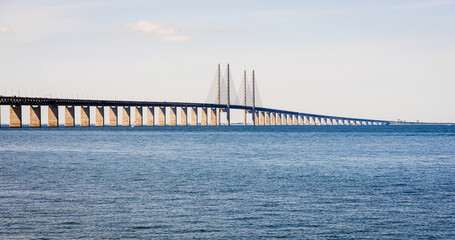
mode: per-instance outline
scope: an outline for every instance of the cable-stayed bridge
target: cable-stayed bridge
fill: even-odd
[[[333,116],[299,112],[281,109],[275,109],[264,107],[259,94],[253,70],[249,78],[244,70],[243,86],[236,89],[232,79],[228,63],[226,72],[222,73],[219,65],[206,101],[202,103],[180,102],[136,101],[114,100],[77,99],[34,97],[0,96],[0,105],[9,105],[9,127],[23,127],[23,108],[29,108],[30,116],[29,127],[38,127],[45,126],[42,122],[42,113],[47,111],[47,127],[57,127],[63,125],[67,127],[76,127],[76,112],[80,112],[80,127],[94,126],[98,127],[109,126],[113,127],[122,126],[208,126],[231,125],[231,110],[238,110],[243,111],[243,124],[259,126],[282,125],[389,125],[391,121]],[[64,111],[64,119],[59,119],[59,111]],[[222,122],[221,113],[225,113],[226,118]],[[134,119],[131,117],[134,110]],[[91,114],[92,108],[95,114]]]

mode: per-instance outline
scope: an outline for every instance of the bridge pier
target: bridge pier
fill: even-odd
[[[308,116],[305,116],[303,117],[304,121],[304,125],[310,125],[309,118]]]
[[[129,127],[131,123],[131,108],[128,106],[123,106],[122,122],[122,126],[125,127]]]
[[[275,113],[276,115],[276,125],[282,125],[281,117],[281,113]]]
[[[320,118],[321,120],[321,125],[327,125],[326,118]]]
[[[210,108],[210,125],[213,126],[217,126],[217,108]]]
[[[332,125],[338,125],[338,119],[332,119]]]
[[[219,125],[217,126],[221,125],[221,112],[222,112],[220,108],[216,108],[216,114],[215,112],[216,120],[216,125]]]
[[[207,109],[208,111],[207,107],[202,107],[201,110],[201,126],[207,126],[208,124],[208,118]]]
[[[29,127],[41,127],[41,106],[39,105],[37,106],[30,106],[30,122]]]
[[[267,126],[270,126],[271,125],[270,112],[265,112],[265,121]]]
[[[326,121],[327,125],[333,125],[332,122],[333,120],[331,118],[327,118]]]
[[[166,107],[162,106],[161,106],[158,108],[159,112],[159,126],[166,126]]]
[[[293,125],[298,125],[298,119],[297,115],[293,115]]]
[[[118,107],[116,106],[110,106],[109,109],[109,126],[112,127],[117,127],[118,125]]]
[[[183,126],[187,126],[188,121],[187,116],[187,107],[181,107],[181,124],[179,125]]]
[[[73,106],[65,106],[65,127],[74,127],[75,125],[75,107]]]
[[[104,106],[96,106],[95,109],[95,126],[98,127],[104,127]]]
[[[90,107],[88,106],[81,106],[81,121],[80,126],[83,127],[89,127],[90,125]]]
[[[177,108],[175,107],[170,107],[170,126],[177,126]]]
[[[198,108],[196,107],[192,107],[191,110],[191,125],[194,126],[198,126]]]
[[[254,120],[255,118],[254,123],[255,126],[259,126],[259,121],[260,123],[259,116],[259,111],[256,111],[255,109],[254,114]]]
[[[270,122],[271,120],[270,125],[275,126],[276,124],[276,113],[272,112],[270,112]]]
[[[134,126],[137,127],[141,127],[143,124],[143,115],[142,117],[143,113],[142,108],[141,106],[136,106],[135,109],[135,121]]]
[[[48,106],[48,127],[57,127],[59,126],[58,115],[58,106]]]
[[[148,106],[150,107],[146,107],[147,121],[147,126],[154,126],[155,124],[154,118],[155,112],[155,110],[153,106]]]
[[[264,126],[265,125],[264,112],[265,111],[258,111],[259,115],[259,124],[260,126]]]
[[[298,115],[298,119],[299,125],[304,125],[304,123],[302,115]]]
[[[9,127],[12,128],[18,128],[22,127],[22,118],[21,116],[22,112],[21,105],[11,105],[10,108],[10,118]]]

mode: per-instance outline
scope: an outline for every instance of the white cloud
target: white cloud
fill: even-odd
[[[0,27],[0,34],[12,34],[13,32],[10,28],[5,26],[6,27]]]
[[[183,42],[189,40],[189,37],[181,34],[175,29],[159,23],[152,21],[140,21],[135,23],[126,24],[124,28],[128,32],[147,34],[152,35],[157,41],[164,42]]]

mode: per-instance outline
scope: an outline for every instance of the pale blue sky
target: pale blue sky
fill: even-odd
[[[359,1],[144,1],[137,0],[121,1],[112,0],[108,1],[16,1],[0,0],[0,93],[8,95],[20,89],[21,93],[60,96],[85,96],[114,98],[204,102],[218,63],[230,65],[236,85],[240,85],[243,70],[255,69],[264,106],[303,112],[345,116],[393,120],[455,122],[455,0]]]

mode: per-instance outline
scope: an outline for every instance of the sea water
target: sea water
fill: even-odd
[[[327,126],[221,127],[188,127],[82,128],[0,129],[0,239],[31,239],[122,238],[145,239],[156,238],[239,239],[289,238],[304,239],[455,239],[455,126]]]

